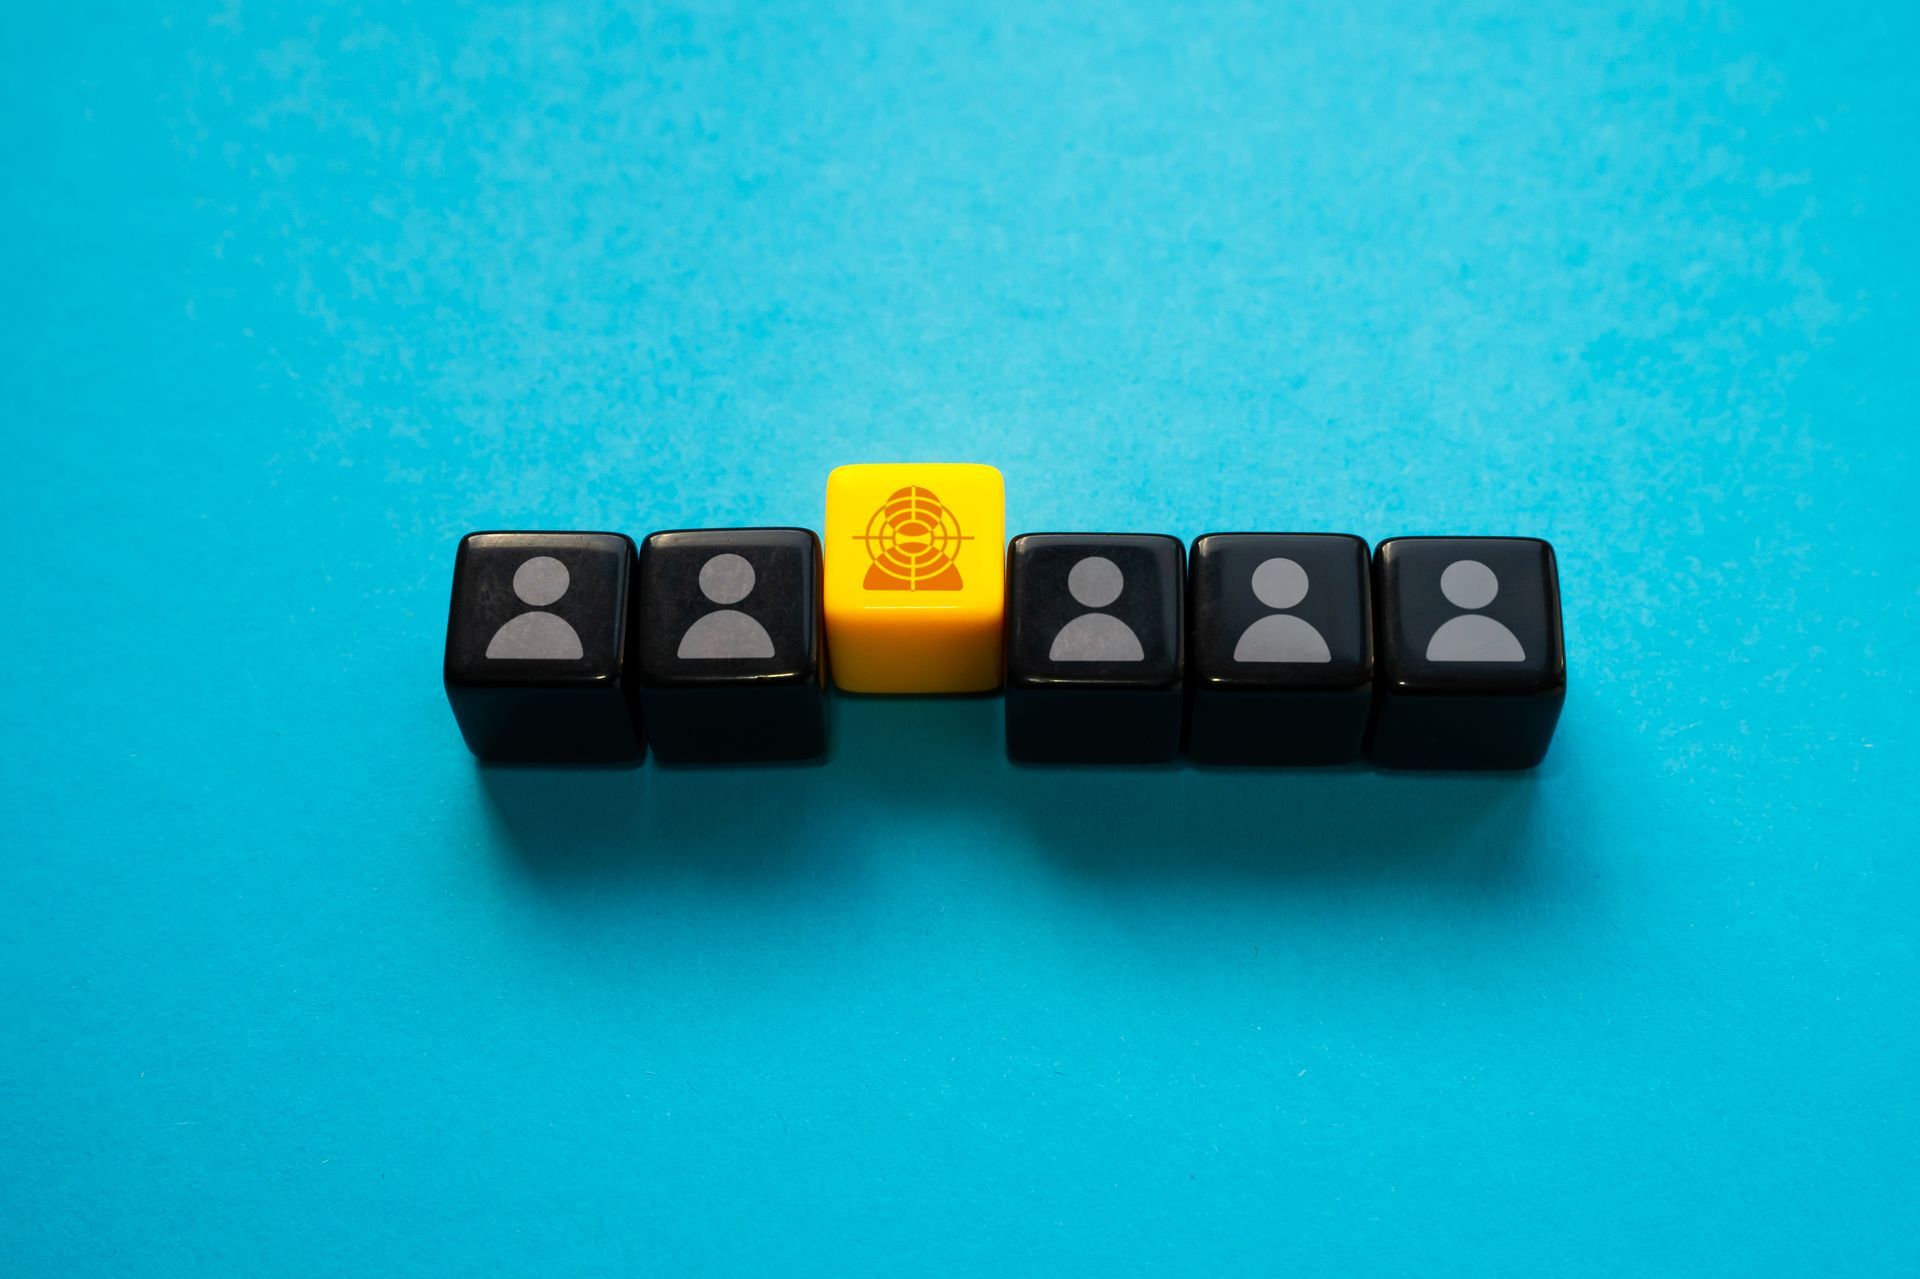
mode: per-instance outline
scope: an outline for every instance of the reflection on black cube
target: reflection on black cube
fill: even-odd
[[[639,553],[640,624],[637,648],[641,697],[656,757],[665,762],[704,763],[803,759],[821,755],[826,747],[821,548],[815,533],[802,528],[665,531],[646,538]]]
[[[1008,552],[1006,731],[1009,757],[1024,762],[1141,763],[1169,761],[1179,753],[1184,707],[1183,544],[1169,536],[1106,534],[1027,534],[1013,539]]]
[[[444,661],[445,688],[467,745],[476,757],[493,762],[556,763],[628,763],[642,758],[645,741],[626,657],[634,547],[625,535],[593,532],[484,532],[464,537],[457,552]]]
[[[1197,762],[1226,764],[1327,765],[1353,762],[1362,754],[1371,704],[1374,672],[1368,548],[1363,540],[1345,534],[1209,534],[1194,541],[1189,568],[1189,656],[1192,703],[1187,752]]]
[[[1547,752],[1564,699],[1566,679],[1556,562],[1550,545],[1529,538],[1393,538],[1378,546],[1373,566],[1380,678],[1370,755],[1383,768],[1520,769],[1536,766]]]

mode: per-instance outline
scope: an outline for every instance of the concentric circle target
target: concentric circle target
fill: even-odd
[[[964,539],[958,520],[931,491],[914,485],[896,491],[872,514],[863,539],[877,570],[912,587],[950,569]]]

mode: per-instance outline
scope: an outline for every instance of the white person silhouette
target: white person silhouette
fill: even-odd
[[[1526,660],[1524,650],[1517,636],[1502,622],[1478,612],[1470,612],[1451,618],[1434,633],[1426,649],[1426,660],[1434,662],[1517,662]],[[1453,561],[1441,574],[1440,584],[1443,595],[1457,608],[1475,610],[1484,608],[1496,597],[1499,587],[1497,575],[1486,564],[1473,560]]]
[[[1301,617],[1278,611],[1255,621],[1243,632],[1236,645],[1232,660],[1238,663],[1329,663],[1332,659],[1328,644],[1318,629]],[[1271,609],[1282,610],[1295,607],[1306,597],[1310,581],[1300,563],[1284,557],[1273,557],[1258,564],[1251,577],[1251,588],[1257,599]]]
[[[578,659],[584,655],[580,637],[570,623],[555,614],[540,610],[562,598],[570,584],[570,573],[561,561],[550,556],[535,556],[523,562],[515,571],[511,584],[516,596],[534,610],[515,615],[491,637],[485,655],[488,659]]]
[[[1050,647],[1049,660],[1057,662],[1106,661],[1127,662],[1144,661],[1143,647],[1132,629],[1117,617],[1101,612],[1088,612],[1073,619],[1057,634]],[[1068,590],[1076,601],[1089,609],[1104,608],[1118,598],[1124,588],[1124,577],[1117,564],[1103,556],[1088,556],[1075,563],[1068,575]]]
[[[736,609],[724,607],[698,618],[682,637],[675,655],[682,659],[708,660],[737,658],[772,658],[776,653],[770,636],[760,621]],[[717,605],[731,605],[742,601],[753,589],[756,575],[750,563],[742,556],[729,552],[712,556],[701,568],[697,581],[704,596]]]

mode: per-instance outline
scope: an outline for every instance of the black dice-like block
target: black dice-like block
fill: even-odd
[[[1378,546],[1373,565],[1379,677],[1370,754],[1376,765],[1392,768],[1467,769],[1521,769],[1536,766],[1546,754],[1564,701],[1566,678],[1556,561],[1548,542],[1526,538],[1418,538],[1389,539]]]
[[[1371,706],[1374,674],[1369,553],[1365,541],[1349,535],[1232,533],[1204,535],[1193,543],[1189,567],[1190,758],[1207,764],[1327,765],[1353,762],[1362,754]]]
[[[627,659],[634,546],[623,534],[590,532],[482,532],[465,536],[457,551],[444,661],[445,689],[467,744],[475,756],[493,762],[554,763],[627,763],[643,757],[645,737]]]
[[[1111,534],[1029,534],[1012,539],[1008,553],[1006,728],[1008,756],[1016,761],[1054,763],[1150,763],[1173,759],[1179,752],[1184,713],[1184,546],[1170,536]]]
[[[642,703],[656,757],[665,762],[704,763],[803,759],[821,755],[826,747],[825,669],[821,546],[814,532],[793,527],[659,532],[645,539],[639,554],[640,623],[637,650]]]

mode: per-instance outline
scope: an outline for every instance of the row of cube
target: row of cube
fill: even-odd
[[[1155,534],[1049,533],[1013,537],[989,572],[985,547],[928,557],[915,515],[898,520],[886,550],[908,567],[909,587],[873,579],[879,559],[865,534],[835,596],[834,556],[809,529],[714,529],[653,533],[639,546],[613,533],[493,532],[463,538],[457,557],[444,665],[447,692],[470,749],[484,760],[546,763],[638,761],[649,738],[658,757],[671,763],[806,759],[826,750],[828,673],[845,690],[978,691],[1005,684],[1007,753],[1025,762],[1150,763],[1187,755],[1206,764],[1331,765],[1368,757],[1385,768],[1531,768],[1546,754],[1565,694],[1565,672],[1555,556],[1546,542],[1528,538],[1390,538],[1373,551],[1352,535],[1284,533],[1213,533],[1192,542]],[[858,653],[857,670],[842,671],[841,652]]]

